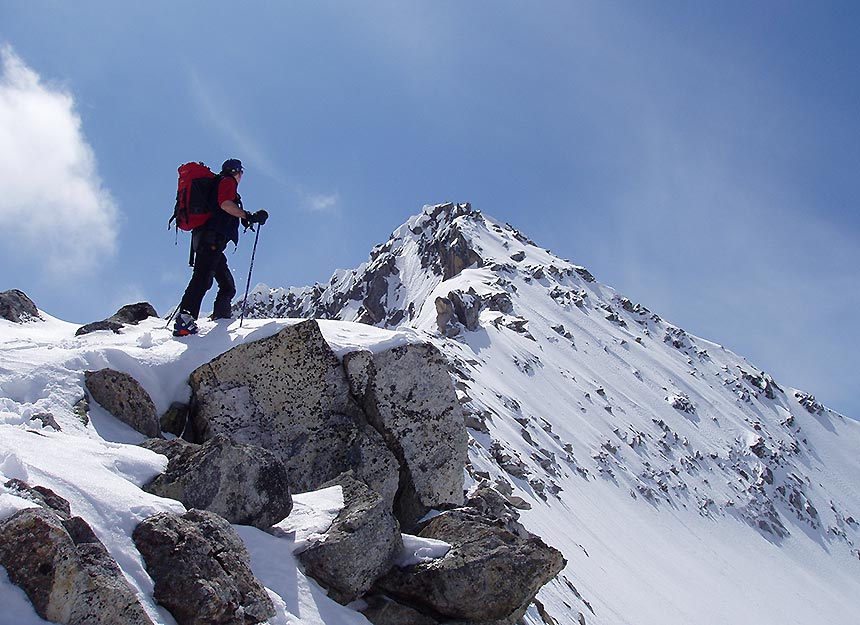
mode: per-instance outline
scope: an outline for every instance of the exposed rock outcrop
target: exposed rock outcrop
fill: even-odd
[[[167,513],[158,514],[141,522],[134,531],[133,538],[145,561],[147,570],[155,583],[154,596],[157,602],[167,608],[180,625],[249,625],[262,622],[275,615],[275,609],[266,591],[250,570],[249,555],[240,537],[226,520],[213,513],[200,510],[191,510],[180,517]]]
[[[76,337],[99,330],[108,330],[118,333],[126,325],[136,325],[141,321],[149,317],[158,317],[157,313],[153,306],[146,302],[126,305],[121,308],[113,315],[103,320],[87,324],[83,326],[76,331]]]
[[[108,368],[102,370],[85,372],[85,385],[93,399],[115,417],[147,436],[152,437],[160,436],[160,423],[154,403],[144,388],[131,375]]]
[[[478,329],[479,319],[479,315],[482,307],[482,303],[481,299],[474,290],[470,288],[467,292],[457,290],[449,293],[448,297],[452,303],[458,320],[467,330],[472,331]]]
[[[398,485],[398,464],[379,433],[368,424],[364,414],[351,395],[341,363],[326,342],[315,320],[311,320],[285,328],[275,335],[262,340],[237,346],[194,371],[190,378],[193,394],[192,432],[185,435],[195,442],[203,442],[221,433],[234,441],[260,446],[270,451],[287,466],[290,477],[290,484],[295,492],[314,490],[349,470],[388,501],[393,501]]]
[[[70,517],[69,503],[48,489],[37,487],[31,488],[20,480],[5,484],[44,507],[21,510],[0,522],[0,563],[7,571],[10,581],[23,589],[37,613],[44,619],[69,625],[153,625],[116,563],[85,521],[79,517]]]
[[[344,604],[351,602],[369,590],[375,580],[390,569],[403,546],[398,524],[392,513],[388,502],[349,474],[345,474],[330,483],[342,486],[345,505],[320,541],[314,543],[297,555],[307,573],[327,588],[331,597]]]
[[[435,299],[436,317],[436,323],[439,333],[451,339],[461,333],[461,327],[457,320],[453,302],[448,297],[438,297]]]
[[[245,444],[233,444],[227,436],[219,435],[199,446],[182,440],[150,439],[141,443],[143,447],[167,456],[169,461],[166,472],[156,477],[143,487],[145,491],[182,502],[188,508],[204,509],[222,516],[231,523],[249,525],[266,529],[285,518],[292,509],[292,501],[288,485],[288,475],[285,465],[270,452],[262,448]]]
[[[26,294],[19,290],[13,289],[0,293],[0,318],[6,319],[15,323],[23,323],[31,321],[38,321],[42,320],[38,310],[36,306],[33,302]]]
[[[562,554],[533,535],[522,538],[504,529],[470,509],[460,509],[446,512],[430,520],[418,536],[442,540],[452,545],[452,549],[441,559],[404,568],[395,567],[377,582],[376,589],[394,599],[440,621],[458,620],[476,623],[501,621],[513,623],[523,614],[541,586],[554,577],[566,565]]]
[[[381,432],[400,463],[400,481],[394,513],[407,530],[431,508],[461,505],[463,501],[463,471],[467,458],[467,436],[463,423],[463,414],[447,369],[447,362],[437,348],[429,344],[408,344],[375,354],[365,351],[351,352],[344,357],[344,364],[353,394],[361,404],[370,422]]]

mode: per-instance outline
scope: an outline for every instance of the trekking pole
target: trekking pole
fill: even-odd
[[[181,301],[167,318],[167,322],[166,323],[165,328],[168,328],[171,322],[179,310],[179,309],[181,305]]]
[[[262,224],[258,222],[257,226],[254,244],[251,259],[246,287],[240,318],[240,329],[243,323],[249,289],[257,245]]]

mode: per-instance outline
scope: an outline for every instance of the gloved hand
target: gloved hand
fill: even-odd
[[[264,210],[260,210],[254,213],[250,213],[246,212],[246,217],[241,220],[242,225],[246,230],[250,227],[253,231],[252,224],[257,223],[264,225],[268,217],[268,213]]]

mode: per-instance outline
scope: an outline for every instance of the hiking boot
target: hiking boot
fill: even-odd
[[[184,312],[180,312],[177,316],[174,325],[173,336],[186,336],[198,333],[198,328],[195,319],[190,313]]]

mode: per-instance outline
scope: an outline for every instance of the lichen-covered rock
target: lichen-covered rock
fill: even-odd
[[[369,590],[375,580],[390,569],[403,546],[398,524],[391,511],[389,503],[361,482],[356,480],[349,474],[344,474],[328,485],[341,485],[343,491],[344,507],[320,540],[313,543],[297,556],[307,573],[327,588],[330,596],[341,603],[346,604],[354,600]]]
[[[164,513],[146,519],[139,524],[133,534],[133,539],[145,562],[147,570],[154,582],[154,596],[157,602],[167,608],[180,625],[249,625],[262,622],[274,616],[275,609],[265,589],[252,573],[248,553],[240,537],[228,522],[214,513],[200,510],[191,510],[181,516]]]
[[[461,505],[464,497],[464,468],[467,457],[467,435],[464,425],[462,409],[457,399],[444,357],[435,346],[428,344],[408,344],[375,354],[364,351],[348,353],[343,360],[353,394],[363,406],[368,419],[384,436],[389,448],[393,450],[400,464],[400,483],[395,504],[395,515],[407,530],[431,508]]]
[[[149,439],[140,445],[168,457],[168,469],[143,487],[145,491],[182,502],[188,508],[204,509],[222,516],[231,523],[255,526],[265,530],[289,515],[292,505],[286,467],[271,452],[256,446],[232,443],[226,436],[219,435],[199,446],[182,440]]]
[[[560,552],[548,546],[537,536],[520,537],[467,509],[446,512],[430,520],[418,536],[442,540],[452,545],[451,550],[440,559],[403,568],[396,566],[376,583],[375,590],[428,614],[442,616],[446,621],[454,619],[475,622],[514,621],[522,615],[540,588],[562,570],[566,562]]]
[[[0,292],[0,318],[6,319],[15,323],[23,323],[42,319],[36,306],[25,293],[16,289]]]
[[[115,417],[147,436],[156,437],[160,435],[160,423],[154,403],[149,395],[139,382],[130,375],[108,368],[102,370],[85,372],[85,385],[93,399]]]
[[[194,442],[203,442],[221,433],[235,441],[260,446],[270,451],[288,467],[292,489],[297,492],[313,490],[349,470],[387,500],[393,501],[398,483],[398,464],[382,437],[367,421],[363,412],[352,397],[341,363],[324,339],[316,321],[310,320],[286,328],[266,339],[237,346],[194,371],[190,377],[194,407],[190,433],[185,434]]]
[[[118,566],[84,520],[79,517],[62,518],[51,509],[39,507],[21,510],[0,522],[0,563],[7,571],[10,581],[23,589],[32,603],[37,614],[46,620],[69,625],[153,625]]]

